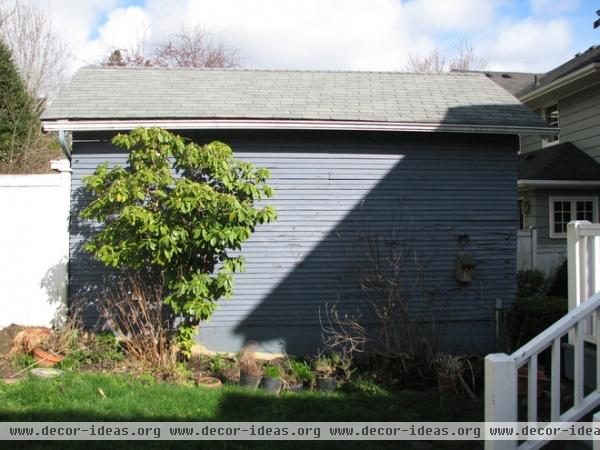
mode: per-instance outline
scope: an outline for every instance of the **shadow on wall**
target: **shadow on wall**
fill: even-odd
[[[40,287],[46,292],[46,296],[50,305],[55,312],[54,316],[49,323],[53,327],[60,327],[65,321],[67,314],[67,299],[68,295],[67,280],[67,270],[68,264],[66,256],[47,270],[44,276],[40,281]]]
[[[424,317],[423,308],[427,309],[427,318],[446,334],[435,336],[442,348],[458,351],[492,350],[494,343],[493,309],[496,297],[511,302],[514,296],[516,208],[516,139],[503,136],[403,135],[388,136],[349,136],[328,152],[330,176],[327,180],[308,177],[315,187],[330,195],[271,201],[278,208],[279,221],[256,233],[269,235],[269,245],[276,248],[301,242],[291,268],[285,267],[290,261],[276,256],[247,254],[249,272],[263,270],[263,279],[256,282],[255,273],[238,275],[236,293],[231,302],[223,303],[210,324],[202,328],[199,340],[210,349],[233,350],[249,340],[257,341],[265,351],[282,351],[299,354],[313,353],[321,345],[321,323],[326,307],[337,304],[341,317],[358,313],[374,337],[382,332],[381,324],[369,307],[375,294],[387,295],[387,291],[374,292],[362,282],[371,270],[393,279],[402,270],[412,317]],[[471,252],[477,262],[477,274],[474,283],[462,286],[455,278],[456,256],[463,252]],[[301,245],[306,232],[312,229],[325,230],[309,252]],[[285,181],[274,168],[272,181],[280,196],[290,192]],[[242,303],[251,305],[243,319],[235,323],[233,336],[227,321],[244,313]],[[390,163],[398,153],[403,156],[383,170],[369,164]],[[353,167],[340,167],[350,148]],[[334,204],[336,200],[343,206],[348,199],[355,204],[340,211]],[[296,206],[307,205],[304,217],[298,218]],[[392,255],[409,252],[398,262]],[[369,186],[364,178],[378,178]]]

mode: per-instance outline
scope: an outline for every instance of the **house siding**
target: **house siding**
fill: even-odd
[[[259,227],[243,248],[248,271],[237,275],[233,299],[222,302],[210,322],[202,324],[198,342],[212,350],[225,351],[237,350],[248,340],[258,341],[264,350],[311,353],[319,346],[321,332],[319,311],[338,302],[343,312],[358,312],[361,307],[361,295],[348,272],[361,256],[352,250],[364,245],[363,237],[369,232],[385,244],[395,233],[401,236],[398,242],[410,245],[424,265],[428,289],[436,292],[435,319],[444,325],[443,348],[489,351],[494,347],[494,303],[499,298],[508,306],[515,297],[517,169],[517,136],[455,135],[442,133],[258,132],[231,132],[225,133],[196,132],[192,137],[200,143],[218,139],[231,144],[237,157],[271,169],[271,184],[276,190],[275,197],[268,201],[278,210],[278,221]],[[106,134],[74,133],[72,183],[73,207],[71,223],[70,298],[92,298],[100,296],[103,270],[81,250],[81,243],[91,231],[77,216],[87,199],[81,194],[82,178],[92,173],[97,165],[107,160],[111,165],[126,164],[126,154],[109,145]],[[455,279],[455,257],[462,252],[472,252],[477,263],[474,282],[462,286]],[[93,308],[87,308],[85,319],[90,326],[98,318]],[[468,234],[468,243],[463,247],[456,237]]]
[[[559,110],[560,142],[571,142],[596,160],[600,162],[600,83],[559,100]],[[524,153],[542,149],[542,139],[537,136],[527,136],[522,138],[520,150]]]

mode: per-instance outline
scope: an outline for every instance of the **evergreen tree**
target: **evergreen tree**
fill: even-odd
[[[10,49],[0,40],[0,163],[10,168],[19,157],[27,150],[31,143],[38,135],[40,131],[40,121],[39,114],[36,109],[36,103],[27,90],[12,59]]]

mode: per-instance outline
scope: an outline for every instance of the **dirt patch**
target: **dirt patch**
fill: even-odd
[[[15,374],[18,370],[13,367],[5,355],[10,351],[14,337],[25,327],[13,324],[0,330],[0,379],[8,378]]]
[[[19,332],[25,328],[25,327],[13,324],[0,330],[0,357],[5,356],[10,350],[13,341],[15,337]]]

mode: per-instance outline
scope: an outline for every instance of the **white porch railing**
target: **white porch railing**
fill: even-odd
[[[568,275],[568,307],[570,312],[575,309],[589,298],[593,294],[600,291],[600,224],[593,224],[587,221],[576,221],[569,223],[567,231]],[[595,329],[592,316],[584,325],[584,340],[592,343],[596,343]],[[569,336],[569,342],[573,344],[573,335],[572,332]]]
[[[527,401],[527,422],[538,422],[538,357],[544,351],[550,349],[551,366],[550,371],[550,421],[555,422],[569,422],[576,421],[600,405],[600,293],[596,293],[600,288],[600,224],[592,224],[586,221],[575,221],[568,224],[568,235],[569,313],[511,355],[501,354],[489,354],[485,360],[485,420],[497,422],[518,422],[518,370],[527,365],[527,390],[523,394]],[[561,340],[566,334],[570,342],[573,346],[574,360],[573,402],[564,412],[561,407]],[[596,390],[584,396],[584,340],[596,346]],[[531,440],[520,444],[516,441],[486,441],[485,448],[491,450],[540,449],[549,440]]]

